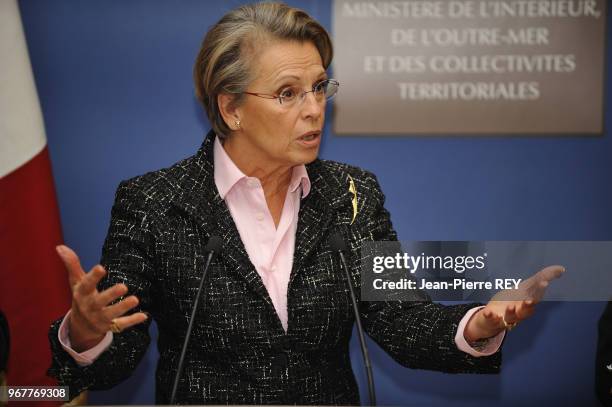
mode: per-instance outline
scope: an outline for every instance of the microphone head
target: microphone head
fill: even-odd
[[[330,247],[335,251],[345,251],[347,250],[347,246],[341,234],[339,233],[334,233],[330,236],[329,243],[330,243]]]
[[[221,237],[214,235],[213,234],[208,241],[207,245],[205,246],[205,250],[209,252],[219,252],[221,249],[223,245],[223,241]]]

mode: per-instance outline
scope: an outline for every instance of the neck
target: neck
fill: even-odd
[[[270,199],[276,196],[284,198],[292,176],[292,166],[276,164],[266,157],[259,150],[240,142],[237,137],[230,137],[223,142],[224,149],[230,158],[238,168],[247,176],[258,178],[262,185],[266,198]]]

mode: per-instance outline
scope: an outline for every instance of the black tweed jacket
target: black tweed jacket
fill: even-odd
[[[347,259],[357,293],[360,285],[360,243],[371,240],[398,240],[384,205],[384,198],[375,176],[358,168],[330,161],[317,160],[307,166],[312,188],[310,194],[301,201],[296,238],[295,256],[288,289],[288,332],[284,331],[261,279],[249,259],[227,207],[216,191],[213,175],[213,133],[209,134],[197,154],[170,167],[122,182],[117,191],[109,230],[103,249],[101,262],[110,273],[101,284],[101,289],[123,281],[141,301],[139,308],[150,313],[158,325],[160,358],[156,369],[156,402],[167,404],[190,313],[206,257],[204,248],[210,235],[219,235],[224,241],[223,250],[212,264],[204,286],[206,296],[198,313],[178,392],[178,402],[188,404],[359,404],[359,396],[349,357],[349,346],[354,320],[348,290],[337,254],[330,250],[328,239],[331,233],[340,232],[350,248]],[[440,370],[448,372],[495,373],[500,370],[501,354],[475,359],[458,350],[454,342],[457,324],[472,305],[444,306],[429,302],[361,302],[360,311],[367,334],[399,363],[407,367]],[[49,374],[70,387],[71,398],[85,389],[108,389],[128,377],[144,355],[150,341],[147,323],[114,336],[113,344],[91,366],[79,367],[56,340],[60,319],[52,324],[49,334],[53,357]],[[348,189],[350,175],[354,180],[358,196],[359,213],[353,223],[352,194]]]

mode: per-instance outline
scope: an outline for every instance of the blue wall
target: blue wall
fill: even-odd
[[[47,131],[66,242],[79,253],[85,266],[96,264],[106,232],[115,189],[120,180],[169,165],[197,151],[208,125],[193,95],[191,76],[192,65],[204,33],[223,13],[242,2],[225,2],[141,0],[134,1],[20,0],[20,6]],[[321,156],[358,165],[376,172],[380,180],[401,239],[440,240],[612,240],[612,143],[609,133],[602,137],[335,137],[329,119]],[[539,306],[537,315],[507,336],[502,374],[493,376],[453,375],[404,369],[371,343],[380,404],[477,406],[502,405],[597,405],[592,391],[597,320],[603,303],[546,303]],[[154,403],[155,345],[130,379],[111,391],[91,393],[91,400],[101,403]],[[331,3],[324,0],[289,1],[303,8],[329,28],[331,24]],[[364,390],[361,359],[355,339],[352,350],[354,369]],[[606,110],[608,124],[612,110]]]

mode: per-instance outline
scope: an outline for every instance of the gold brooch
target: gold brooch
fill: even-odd
[[[350,175],[348,175],[349,181],[349,190],[353,195],[352,201],[353,211],[353,217],[351,222],[351,226],[352,225],[356,217],[358,212],[357,197],[357,193],[354,181]]]

